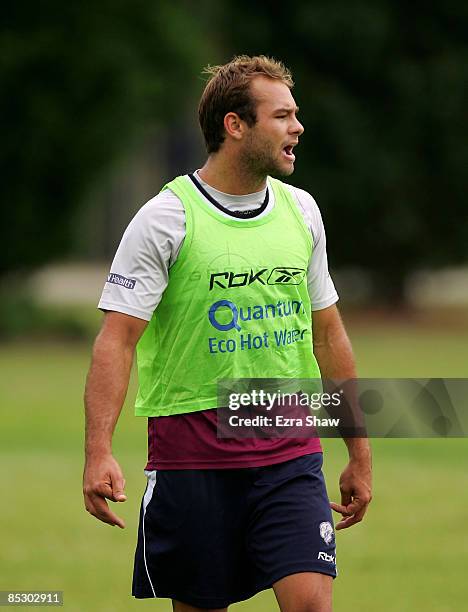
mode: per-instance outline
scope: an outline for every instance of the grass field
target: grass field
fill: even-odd
[[[0,369],[2,381],[0,448],[2,481],[0,569],[0,590],[64,590],[65,610],[109,612],[136,610],[170,611],[169,601],[134,601],[129,594],[139,504],[145,483],[142,471],[145,462],[146,442],[145,420],[132,417],[134,383],[115,436],[114,451],[126,474],[128,501],[118,507],[128,526],[124,532],[97,522],[83,510],[81,489],[83,416],[81,396],[89,358],[89,347],[57,344],[31,345],[13,344],[0,349]],[[468,440],[374,440],[375,497],[365,522],[337,535],[340,575],[335,584],[335,611],[384,612],[459,611],[468,609],[468,531],[466,518],[468,505]],[[350,326],[361,376],[436,376],[467,377],[468,332],[416,327],[396,323],[391,326]],[[346,461],[345,447],[340,440],[325,440],[325,470],[331,499],[338,499],[338,476]],[[231,610],[262,612],[276,609],[271,590],[245,603],[232,606]]]

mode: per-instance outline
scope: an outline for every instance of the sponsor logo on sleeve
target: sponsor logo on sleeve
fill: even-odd
[[[125,288],[133,290],[136,284],[136,280],[127,278],[121,275],[113,273],[110,273],[107,278],[107,282],[119,285]]]

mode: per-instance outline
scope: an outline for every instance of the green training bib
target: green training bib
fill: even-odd
[[[262,217],[245,220],[223,216],[208,204],[188,176],[180,176],[165,186],[180,198],[185,209],[186,235],[177,260],[169,272],[169,282],[161,301],[137,346],[139,390],[136,402],[136,414],[140,416],[164,416],[217,408],[217,381],[224,378],[320,378],[320,373],[313,351],[310,301],[307,286],[307,271],[312,252],[311,236],[289,191],[280,181],[268,178],[269,188],[273,189],[275,201],[272,211]]]

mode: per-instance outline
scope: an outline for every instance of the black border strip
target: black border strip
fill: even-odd
[[[250,219],[259,216],[267,207],[269,200],[269,188],[267,187],[264,201],[260,207],[252,210],[242,211],[232,211],[224,207],[207,192],[195,177],[193,173],[187,175],[197,188],[203,195],[206,198],[218,209],[231,217],[242,219]]]

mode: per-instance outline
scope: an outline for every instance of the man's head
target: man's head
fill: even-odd
[[[290,71],[280,62],[264,56],[238,56],[225,65],[206,68],[205,72],[210,75],[199,104],[199,119],[209,155],[216,154],[228,147],[231,155],[238,157],[238,161],[249,170],[257,174],[271,174],[288,175],[293,172],[295,159],[292,150],[304,130],[296,117],[297,108],[291,93],[293,83]]]

